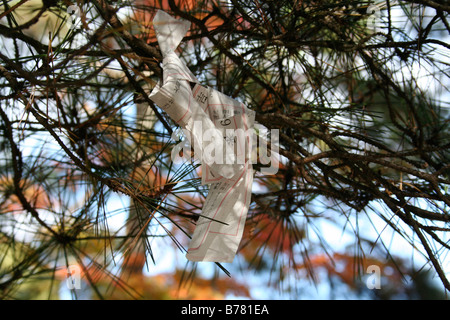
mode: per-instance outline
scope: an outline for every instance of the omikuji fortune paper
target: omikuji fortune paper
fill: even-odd
[[[186,256],[188,260],[197,261],[232,262],[241,240],[250,202],[253,177],[253,167],[249,158],[250,138],[246,133],[251,131],[254,125],[254,113],[243,104],[213,89],[202,86],[197,79],[178,56],[175,50],[190,27],[190,22],[175,19],[160,9],[154,17],[153,24],[163,58],[162,66],[163,72],[162,82],[157,85],[150,94],[151,99],[188,133],[188,138],[202,164],[202,183],[209,185],[209,191],[201,215],[198,220]]]

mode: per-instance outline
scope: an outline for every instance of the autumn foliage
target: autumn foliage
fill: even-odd
[[[449,186],[450,143],[448,101],[449,5],[435,1],[388,1],[238,0],[161,0],[99,1],[4,1],[0,3],[0,237],[0,299],[198,299],[315,297],[327,286],[330,298],[426,298],[435,290],[425,276],[428,271],[443,289],[450,290],[448,278]],[[196,159],[177,164],[170,158],[173,147],[185,139],[167,114],[149,99],[149,93],[162,77],[162,60],[152,23],[156,10],[164,10],[176,18],[189,20],[191,27],[176,52],[202,84],[215,89],[243,103],[256,113],[256,122],[279,135],[279,158],[272,164],[278,171],[271,175],[261,173],[262,161],[257,158],[250,206],[239,252],[232,264],[189,263],[184,255],[208,193],[208,186],[201,185],[202,168]],[[79,24],[73,28],[67,6],[79,5]],[[80,280],[81,288],[69,288],[68,274]],[[381,289],[370,288],[367,281],[380,276]]]

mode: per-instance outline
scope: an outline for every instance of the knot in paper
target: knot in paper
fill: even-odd
[[[218,91],[201,85],[197,79],[175,52],[177,48],[190,26],[189,22],[175,19],[160,9],[155,16],[153,22],[158,42],[163,58],[162,68],[163,72],[162,82],[157,85],[150,94],[151,99],[170,116],[172,120],[188,132],[187,138],[190,142],[202,165],[202,183],[209,185],[210,189],[189,246],[187,258],[193,261],[231,262],[235,255],[242,236],[251,196],[251,188],[253,180],[253,167],[249,160],[250,140],[248,132],[252,130],[254,121],[254,112],[250,110],[242,103],[229,97]]]

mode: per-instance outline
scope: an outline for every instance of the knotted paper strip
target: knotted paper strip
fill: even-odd
[[[241,240],[251,197],[251,191],[253,179],[253,169],[250,159],[250,144],[251,135],[247,135],[242,139],[236,139],[236,135],[230,136],[230,132],[250,132],[254,125],[255,114],[241,103],[213,89],[202,86],[196,78],[174,51],[177,47],[190,27],[190,22],[175,19],[160,9],[154,17],[153,24],[163,58],[162,66],[164,79],[151,91],[150,98],[178,124],[190,134],[188,138],[202,164],[202,183],[210,186],[209,192],[194,231],[186,256],[190,261],[232,262],[234,258]],[[212,157],[211,147],[215,149],[214,156],[222,153],[222,157]]]

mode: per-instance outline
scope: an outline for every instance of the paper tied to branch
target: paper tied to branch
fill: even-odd
[[[162,109],[179,125],[189,133],[188,138],[202,164],[202,184],[209,184],[209,191],[200,216],[197,222],[186,256],[189,261],[232,262],[236,254],[243,232],[251,197],[251,191],[253,180],[253,168],[250,159],[250,136],[244,134],[253,128],[255,114],[243,104],[214,89],[202,86],[197,79],[178,56],[175,50],[190,27],[190,22],[175,19],[160,9],[154,17],[153,24],[163,58],[162,66],[163,72],[162,82],[157,85],[150,94],[151,100]],[[240,138],[236,140],[236,134],[241,134]],[[212,153],[211,148],[216,149]]]

